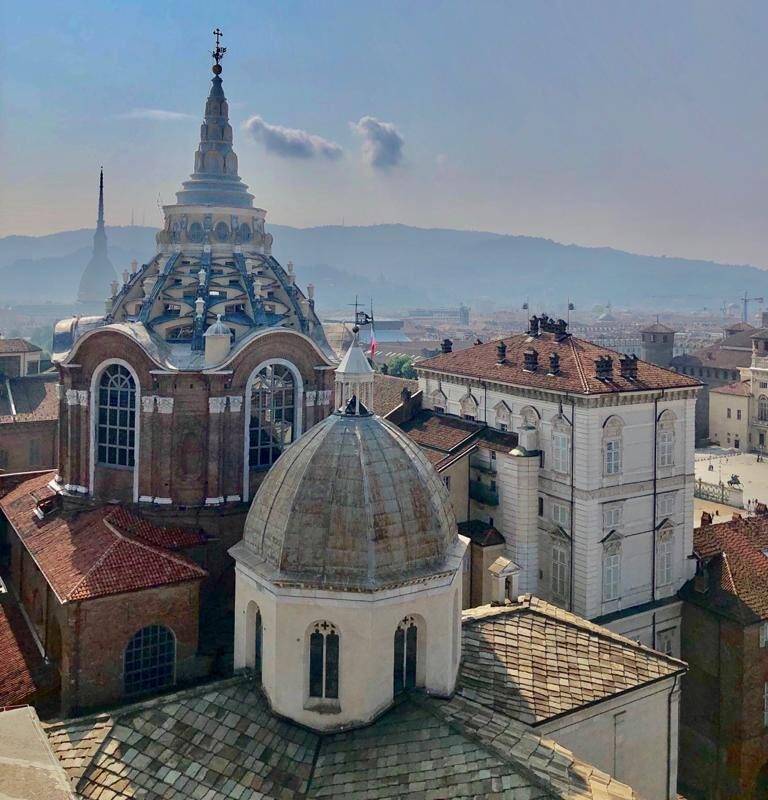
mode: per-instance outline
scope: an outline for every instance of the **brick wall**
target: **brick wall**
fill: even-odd
[[[55,468],[58,462],[57,451],[58,438],[57,427],[57,419],[38,422],[16,422],[0,424],[0,471],[11,472],[20,472],[44,468]],[[37,453],[37,463],[33,463],[32,458]],[[37,443],[35,450],[33,442]]]

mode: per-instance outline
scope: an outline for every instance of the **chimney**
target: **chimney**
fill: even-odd
[[[622,378],[631,381],[636,381],[638,376],[637,367],[638,357],[634,354],[630,355],[624,354],[619,357],[620,373]]]
[[[534,314],[529,321],[529,327],[528,334],[533,337],[537,337],[539,334],[539,318]]]
[[[122,275],[123,279],[123,283],[127,284],[129,280],[130,275],[128,269],[124,269]]]
[[[529,349],[525,350],[523,354],[524,359],[523,370],[529,372],[536,372],[538,367],[538,354],[536,350],[530,347]]]
[[[555,376],[560,374],[560,357],[558,353],[552,352],[549,357],[549,375]]]
[[[137,272],[138,267],[138,263],[136,259],[131,260],[131,273],[134,274]]]
[[[451,353],[453,344],[449,338],[447,338],[442,341],[441,346],[442,353]]]
[[[500,340],[497,345],[497,364],[502,365],[506,363],[506,359],[507,347],[503,340]]]
[[[704,527],[712,524],[713,520],[711,512],[703,511],[701,517],[700,527]]]
[[[595,376],[598,380],[607,381],[611,381],[613,378],[613,359],[609,356],[602,356],[594,360],[596,372]]]

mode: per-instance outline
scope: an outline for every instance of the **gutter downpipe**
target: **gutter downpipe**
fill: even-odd
[[[653,480],[652,503],[652,524],[651,585],[651,602],[656,603],[656,557],[657,535],[657,499],[658,469],[657,458],[658,416],[658,401],[666,396],[663,388],[654,398],[653,450]],[[652,637],[651,648],[655,650],[656,642],[656,614],[655,609],[652,614]]]
[[[668,696],[667,734],[667,748],[668,752],[666,773],[667,777],[666,784],[666,796],[668,800],[672,800],[673,796],[672,790],[670,786],[671,776],[672,740],[671,741],[672,718],[672,699],[677,688],[679,675],[675,674],[673,686]]]
[[[575,451],[575,399],[570,396],[571,414],[570,426],[571,430],[570,453],[570,523],[571,549],[569,571],[569,611],[573,612],[574,608],[574,584],[575,560],[574,556],[575,546],[575,531],[574,508],[575,504],[574,489],[575,476],[574,475]],[[568,392],[565,399],[569,399]]]

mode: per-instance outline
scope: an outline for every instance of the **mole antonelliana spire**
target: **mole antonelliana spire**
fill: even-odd
[[[105,298],[109,292],[111,283],[117,279],[116,273],[107,253],[107,241],[104,218],[104,177],[102,168],[100,172],[98,210],[97,223],[93,241],[93,252],[90,260],[82,273],[78,293],[78,302],[84,304],[96,303],[101,307]]]

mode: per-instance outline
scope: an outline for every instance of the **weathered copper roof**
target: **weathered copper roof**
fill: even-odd
[[[246,521],[243,542],[248,551],[280,573],[274,578],[319,586],[368,590],[443,569],[450,549],[457,540],[457,526],[447,489],[420,449],[401,429],[378,417],[333,414],[285,451],[268,473],[254,499]]]

